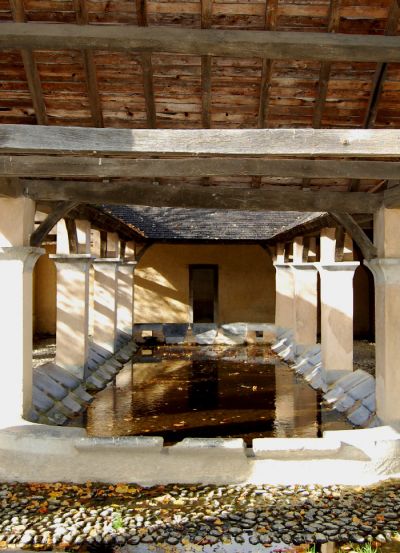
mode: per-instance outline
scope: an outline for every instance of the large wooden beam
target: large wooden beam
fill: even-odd
[[[39,180],[23,180],[24,195],[35,200],[51,201],[60,200],[72,200],[84,203],[100,204],[104,203],[175,207],[219,208],[244,210],[309,211],[331,211],[357,213],[373,213],[382,203],[382,194],[355,193],[343,193],[335,191],[326,191],[314,192],[289,189],[285,187],[277,187],[273,190],[220,187],[209,187],[177,184],[159,185],[150,183],[124,182],[120,181],[107,183],[103,182]]]
[[[400,62],[400,38],[392,36],[291,32],[203,29],[194,29],[156,26],[152,27],[141,27],[129,25],[88,25],[33,23],[13,23],[5,22],[1,24],[0,48],[57,49],[81,49],[90,48],[102,50],[162,52],[204,56],[209,55],[247,58],[254,57],[274,59],[309,59],[325,61],[355,61]]]
[[[23,196],[23,187],[21,182],[19,178],[13,177],[6,177],[0,176],[0,196],[9,197],[14,198]]]
[[[149,159],[105,158],[76,156],[24,155],[0,155],[0,177],[63,177],[70,178],[81,177],[116,178],[159,178],[245,176],[263,177],[322,178],[380,179],[389,180],[400,179],[400,162],[384,161],[286,159],[274,159],[218,157],[213,158]]]
[[[77,127],[55,127],[20,125],[0,125],[0,153],[68,153],[184,155],[285,156],[379,157],[400,157],[400,129],[221,129],[193,129],[189,130],[167,129],[119,129],[107,128],[101,129]]]

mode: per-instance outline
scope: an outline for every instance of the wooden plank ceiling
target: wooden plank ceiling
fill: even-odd
[[[165,53],[106,51],[87,49],[71,50],[66,41],[64,50],[7,49],[0,52],[0,124],[58,125],[62,126],[169,129],[345,128],[350,129],[375,128],[400,128],[400,63],[341,61],[318,61],[306,59],[275,60],[270,59]],[[167,26],[192,29],[210,29],[334,33],[369,35],[396,35],[399,30],[400,8],[396,0],[93,0],[0,0],[0,22],[34,22],[107,25],[114,24],[148,27]],[[298,189],[374,192],[385,188],[386,180],[377,178],[314,177],[242,175],[221,176],[159,177],[158,182],[272,189],[277,186]]]

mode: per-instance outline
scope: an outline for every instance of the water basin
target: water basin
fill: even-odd
[[[318,437],[327,429],[345,429],[351,427],[340,414],[320,407],[320,395],[275,356],[269,347],[265,346],[178,346],[152,346],[145,345],[120,372],[112,383],[97,395],[87,414],[87,429],[90,436],[163,435],[166,444],[176,443],[186,437],[242,437],[250,447],[253,438],[264,437]]]

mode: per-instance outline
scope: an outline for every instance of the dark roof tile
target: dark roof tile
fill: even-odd
[[[289,211],[282,212],[272,211],[246,211],[213,209],[200,209],[115,205],[104,205],[100,208],[119,219],[129,226],[140,229],[148,239],[165,241],[186,240],[214,240],[229,241],[233,240],[252,241],[262,241],[270,239],[284,231],[306,222],[320,215],[319,213],[309,213]]]

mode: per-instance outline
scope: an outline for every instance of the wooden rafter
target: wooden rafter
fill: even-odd
[[[383,62],[384,63],[378,63],[373,79],[371,91],[368,105],[364,122],[364,128],[370,128],[374,126],[379,103],[387,73],[387,63]],[[398,0],[393,0],[388,16],[387,23],[385,29],[385,36],[393,36],[397,34],[397,28],[400,17],[400,8]]]
[[[269,95],[271,83],[272,67],[273,61],[268,58],[263,58],[262,65],[259,103],[258,116],[258,120],[257,124],[258,128],[265,128],[267,125],[267,115],[268,111]],[[266,0],[264,30],[273,30],[276,24],[278,0]]]
[[[106,155],[137,155],[150,154],[166,156],[170,155],[197,156],[233,156],[250,157],[261,156],[314,157],[365,158],[400,158],[400,129],[228,129],[130,129],[45,126],[37,126],[13,124],[0,125],[0,153],[75,154]]]
[[[323,112],[326,100],[329,82],[331,70],[331,62],[322,61],[319,74],[318,87],[313,114],[313,128],[320,128],[322,120]],[[339,6],[340,0],[330,0],[330,5],[328,17],[328,24],[327,29],[329,33],[338,32],[340,20],[339,13]],[[310,184],[310,178],[304,179],[302,184],[306,189]]]
[[[364,121],[363,128],[370,128],[374,127],[379,104],[387,74],[387,63],[378,63],[373,78],[371,91]],[[393,0],[389,12],[385,30],[385,35],[390,36],[396,35],[398,22],[400,17],[400,7],[397,0]],[[349,181],[348,191],[355,191],[359,189],[360,182],[353,179]]]
[[[36,23],[14,23],[4,22],[1,27],[0,42],[0,49],[19,48],[61,50],[67,45],[72,49],[80,49],[89,48],[102,50],[175,53],[190,55],[210,55],[240,58],[303,59],[333,61],[347,61],[400,62],[400,38],[396,36],[298,32],[282,32],[270,31],[258,32],[243,30],[193,29],[157,26],[151,27],[138,27],[130,25],[87,25]]]
[[[42,92],[42,87],[33,52],[28,49],[22,48],[21,52],[25,73],[35,113],[37,124],[42,125],[46,125],[48,121],[47,120],[46,108]],[[22,0],[10,0],[11,9],[14,21],[21,23],[26,21],[24,8]]]
[[[100,98],[98,88],[98,84],[95,65],[94,52],[90,49],[83,49],[81,52],[82,54],[85,78],[88,93],[89,103],[93,125],[96,127],[103,127],[103,118]],[[76,14],[77,23],[81,25],[87,25],[89,22],[88,12],[85,0],[73,0],[73,3]]]
[[[313,128],[320,128],[322,119],[323,109],[325,104],[327,93],[331,69],[331,62],[327,62],[323,61],[321,64],[316,101],[313,116]],[[339,14],[339,8],[340,0],[331,0],[328,18],[328,33],[336,33],[339,28],[340,19]]]
[[[61,155],[25,155],[21,156],[9,155],[0,155],[0,177],[51,177],[56,176],[66,178],[146,178],[217,177],[244,176],[302,178],[306,177],[324,179],[335,178],[368,179],[380,179],[379,188],[389,180],[400,179],[400,162],[384,161],[345,160],[339,162],[335,160],[289,159],[269,159],[233,157],[164,159],[147,159],[107,158]]]
[[[151,53],[143,52],[140,57],[143,77],[144,94],[146,109],[147,123],[147,127],[155,129],[157,125],[156,120],[156,109],[154,92],[152,58]],[[146,0],[136,0],[136,9],[138,25],[142,27],[147,27],[147,7]]]
[[[24,187],[24,195],[34,200],[46,201],[73,200],[83,203],[100,204],[104,203],[193,208],[213,208],[263,211],[267,210],[282,211],[328,211],[356,213],[372,213],[381,206],[383,198],[382,193],[372,194],[357,192],[350,193],[326,190],[322,191],[308,192],[276,186],[273,190],[220,187],[206,187],[199,185],[170,184],[160,185],[132,181],[102,182],[99,187],[99,182],[22,179]]]
[[[212,61],[211,56],[206,55],[201,57],[201,83],[202,105],[202,124],[203,128],[211,128],[211,75]],[[207,29],[211,27],[212,9],[212,0],[201,0],[201,29]]]

